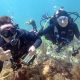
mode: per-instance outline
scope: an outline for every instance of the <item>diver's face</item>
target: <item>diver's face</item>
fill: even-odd
[[[13,36],[15,34],[15,30],[12,24],[5,24],[1,26],[0,29],[1,36],[6,37],[4,38],[9,38]]]
[[[58,18],[57,19],[58,24],[62,27],[66,27],[68,24],[68,17],[65,16],[61,16]]]

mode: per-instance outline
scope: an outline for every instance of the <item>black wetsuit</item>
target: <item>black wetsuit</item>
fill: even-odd
[[[41,32],[37,34],[40,36],[44,35],[46,38],[50,40],[54,43],[58,43],[59,44],[63,42],[71,42],[73,40],[74,36],[75,35],[78,40],[80,38],[80,34],[76,23],[72,22],[71,22],[65,27],[64,28],[58,25],[58,23],[56,22],[52,19],[51,18],[49,26]],[[55,27],[57,30],[58,31],[55,31]]]
[[[28,54],[28,50],[30,47],[30,46],[34,45],[36,49],[38,47],[39,47],[42,42],[43,41],[39,38],[41,37],[36,36],[34,32],[30,32],[20,29],[16,30],[17,32],[16,39],[18,40],[16,45],[11,45],[10,41],[9,43],[6,43],[3,38],[0,37],[0,47],[1,47],[5,50],[11,50],[11,52],[13,59],[14,62],[17,62],[19,59],[20,58],[25,54]]]

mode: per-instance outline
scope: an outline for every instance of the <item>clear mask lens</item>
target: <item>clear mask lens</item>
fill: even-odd
[[[58,24],[62,27],[66,27],[68,24],[68,17],[64,16],[62,16],[57,19]]]
[[[15,28],[11,28],[9,29],[5,29],[1,31],[1,35],[6,38],[11,37],[16,33]]]

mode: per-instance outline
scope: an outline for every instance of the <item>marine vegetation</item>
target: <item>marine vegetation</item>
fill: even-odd
[[[10,66],[10,62],[9,61],[2,70],[0,74],[0,80],[80,80],[80,59],[79,46],[80,46],[78,41],[76,40],[75,40],[70,44],[66,46],[63,48],[62,49],[60,53],[58,53],[54,50],[58,47],[57,46],[52,44],[50,41],[44,39],[46,38],[42,37],[43,43],[37,51],[37,57],[34,62],[34,63],[28,66],[24,64],[23,63],[23,67],[15,71],[14,72]],[[75,49],[75,51],[78,50],[78,54],[77,54],[74,56],[72,55],[74,52],[75,55],[74,51]]]

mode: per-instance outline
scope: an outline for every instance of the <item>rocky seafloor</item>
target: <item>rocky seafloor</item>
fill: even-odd
[[[80,80],[80,53],[79,49],[80,43],[78,41],[74,40],[72,40],[74,41],[70,43],[72,44],[67,45],[63,48],[62,49],[58,54],[55,50],[57,47],[57,46],[52,44],[52,43],[48,41],[43,39],[43,43],[39,49],[37,49],[37,57],[34,62],[33,65],[28,66],[26,65],[22,65],[24,66],[16,71],[13,71],[12,68],[11,69],[9,63],[10,65],[9,61],[8,64],[4,66],[3,70],[0,73],[0,80]],[[78,54],[77,54],[74,56],[72,56],[72,55],[74,51],[73,52],[73,48],[74,46],[74,50],[78,50]]]

